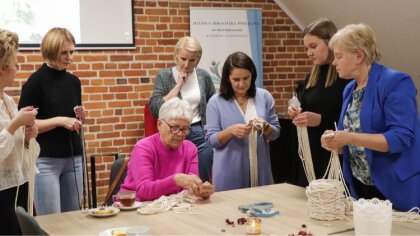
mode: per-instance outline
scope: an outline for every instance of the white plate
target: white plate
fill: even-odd
[[[135,226],[133,227],[119,227],[107,229],[99,233],[99,236],[112,236],[112,231],[116,230],[125,232],[127,235],[127,232],[129,232],[129,230],[134,231],[132,230],[136,231],[142,235],[148,235],[149,233],[149,227],[145,226]],[[142,232],[138,232],[139,229]],[[129,233],[134,233],[135,232],[131,232]]]
[[[97,214],[98,210],[99,211],[104,209],[97,208],[93,209],[89,212],[89,215],[96,217],[107,217],[115,215],[120,212],[120,209],[119,209],[115,207],[105,207],[105,210],[112,210],[112,213],[102,214]]]
[[[99,233],[99,236],[112,236],[112,231],[114,230],[118,230],[127,232],[127,229],[131,228],[129,227],[116,227],[118,228],[113,228],[107,229]]]
[[[139,208],[142,204],[142,203],[138,201],[134,201],[136,202],[131,206],[127,207],[123,206],[120,202],[115,202],[113,205],[113,206],[122,210],[131,210]]]

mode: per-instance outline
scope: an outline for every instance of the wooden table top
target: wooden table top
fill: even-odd
[[[120,212],[116,215],[105,218],[96,218],[78,211],[40,216],[35,218],[46,232],[50,235],[97,235],[105,230],[116,227],[149,226],[151,235],[188,234],[203,235],[246,235],[246,225],[237,225],[236,220],[247,215],[238,210],[238,206],[260,202],[273,202],[273,208],[280,211],[279,215],[269,218],[262,218],[261,227],[262,235],[280,235],[297,234],[302,224],[306,224],[309,231],[315,235],[326,235],[330,233],[352,228],[354,223],[350,220],[322,221],[309,218],[307,211],[307,199],[304,192],[304,188],[287,184],[277,184],[261,187],[217,192],[209,199],[198,203],[199,206],[188,214],[176,213],[171,211],[154,215],[139,215],[136,210]],[[420,233],[420,223],[393,222],[392,235],[414,235]],[[235,221],[235,228],[225,223],[227,218]],[[343,234],[354,235],[354,230]]]

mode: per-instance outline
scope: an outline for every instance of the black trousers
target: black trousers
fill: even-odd
[[[0,235],[22,235],[15,211],[15,200],[17,189],[17,187],[14,187],[0,191]],[[27,211],[28,187],[28,181],[19,187],[17,205],[22,207]]]
[[[360,199],[361,198],[368,199],[377,198],[381,200],[386,200],[386,198],[375,186],[371,185],[366,185],[364,184],[354,177],[353,178],[354,186],[357,193]]]

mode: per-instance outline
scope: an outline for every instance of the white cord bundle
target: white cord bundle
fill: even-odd
[[[311,153],[309,140],[308,135],[307,127],[305,126],[297,126],[298,146],[298,153],[300,158],[302,162],[303,168],[309,183],[314,180],[316,180],[315,172],[313,167],[313,163]]]
[[[393,221],[407,222],[416,223],[420,223],[420,208],[418,207],[413,207],[413,208],[406,212],[393,212]]]
[[[311,154],[310,145],[307,128],[306,126],[297,126],[298,146],[298,152],[300,159],[301,159],[304,171],[309,183],[314,180],[316,180],[315,172],[313,167],[313,163]],[[292,98],[288,101],[288,106],[293,106],[299,109],[301,105],[296,95],[296,93],[294,93]]]
[[[142,205],[137,211],[143,215],[148,215],[161,213],[166,212],[172,209],[177,213],[185,213],[190,211],[196,208],[198,206],[195,204],[196,200],[195,197],[192,196],[186,190],[182,191],[182,192],[168,196],[162,196],[158,199],[157,199],[150,203]]]
[[[257,146],[257,129],[261,130],[261,133],[260,138],[263,134],[263,121],[264,120],[256,118],[258,119],[254,119],[253,124],[251,131],[249,135],[249,151],[250,171],[250,187],[254,187],[258,186],[258,167]]]
[[[31,138],[29,142],[29,146],[28,151],[29,155],[28,178],[28,213],[32,216],[33,216],[33,212],[34,206],[33,207],[34,199],[34,187],[35,183],[36,165],[35,163],[37,158],[36,149],[36,142],[34,138]]]
[[[35,162],[37,158],[36,147],[36,142],[34,138],[29,139],[28,156],[28,174],[27,172],[28,178],[28,198],[27,200],[28,212],[32,217],[33,215],[33,210],[34,188],[34,184],[35,180],[36,168]],[[25,169],[24,165],[25,147],[24,142],[25,144],[25,128],[23,128],[23,137],[22,144],[23,142],[22,149],[22,155],[20,161],[20,167],[23,172]],[[17,206],[17,201],[19,193],[19,186],[18,184],[15,199],[15,209]],[[20,184],[20,175],[18,175],[18,181]]]
[[[329,164],[327,168],[327,171],[322,179],[311,181],[306,189],[306,194],[308,198],[308,213],[311,218],[322,220],[330,220],[343,219],[349,212],[351,208],[351,200],[349,192],[346,185],[345,185],[337,153],[332,151]],[[328,171],[328,176],[325,180],[325,176]]]

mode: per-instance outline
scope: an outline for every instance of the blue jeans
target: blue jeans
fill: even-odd
[[[80,209],[80,203],[82,195],[83,183],[82,171],[83,169],[82,158],[79,154],[78,156],[63,158],[57,158],[41,157],[37,159],[36,164],[40,173],[35,175],[35,186],[34,201],[37,215],[43,215],[78,210]]]
[[[193,124],[191,127],[191,133],[185,138],[191,141],[197,146],[198,152],[198,160],[199,176],[203,182],[207,181],[211,182],[211,175],[213,160],[213,149],[205,139],[204,129],[203,128],[200,122],[197,124]]]

